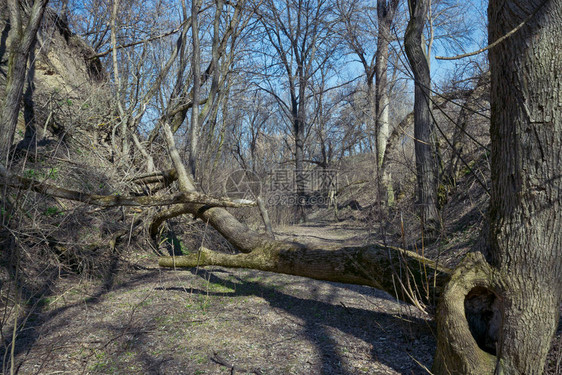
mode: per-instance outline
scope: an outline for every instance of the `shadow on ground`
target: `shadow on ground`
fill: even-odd
[[[268,303],[270,308],[297,320],[301,328],[299,333],[317,349],[319,360],[314,374],[335,374],[350,375],[357,374],[357,369],[347,363],[355,354],[382,364],[398,373],[411,374],[427,374],[423,367],[430,368],[435,344],[432,331],[432,323],[419,317],[406,304],[387,312],[373,311],[369,299],[397,303],[387,294],[368,287],[322,282],[297,278],[296,284],[305,284],[305,291],[301,291],[303,297],[286,293],[281,290],[291,286],[284,283],[266,280],[277,275],[256,271],[249,271],[253,276],[237,277],[229,270],[219,269],[191,271],[190,272],[214,285],[222,285],[234,292],[216,292],[200,289],[187,290],[183,287],[168,287],[161,290],[217,297],[243,297],[252,296],[262,298]],[[366,308],[350,306],[344,302],[341,289],[350,289],[362,297]],[[363,348],[346,345],[345,336],[351,336],[365,343]],[[329,286],[321,291],[316,285]],[[299,294],[299,289],[290,291],[294,294]],[[367,347],[369,353],[359,353]],[[276,332],[272,329],[271,336],[275,336]]]

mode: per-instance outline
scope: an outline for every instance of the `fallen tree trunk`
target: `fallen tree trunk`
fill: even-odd
[[[402,300],[422,307],[422,304],[434,302],[451,271],[413,252],[399,248],[382,246],[377,244],[358,247],[328,248],[314,248],[295,243],[271,240],[268,244],[255,249],[248,253],[228,254],[211,250],[203,247],[197,252],[184,256],[170,256],[160,257],[159,262],[160,267],[173,267],[222,266],[232,268],[247,268],[299,276],[322,280],[371,286],[386,291]]]
[[[181,192],[173,195],[160,197],[152,196],[137,196],[103,195],[91,194],[85,192],[67,189],[42,181],[26,178],[10,173],[4,166],[0,165],[0,186],[4,185],[23,190],[30,190],[54,197],[66,199],[104,207],[129,206],[143,206],[147,207],[154,206],[174,205],[188,203],[197,204],[205,208],[216,207],[231,207],[235,208],[256,206],[255,202],[238,202],[225,198],[215,198],[195,191],[187,192]]]
[[[185,256],[161,257],[158,264],[162,267],[184,267],[188,268],[214,265],[235,268],[247,268],[306,277],[315,279],[371,286],[386,291],[400,299],[414,304],[421,308],[424,303],[433,304],[441,288],[451,271],[411,251],[382,245],[372,245],[360,247],[326,248],[307,247],[300,244],[275,240],[251,230],[223,208],[218,207],[208,208],[195,204],[187,204],[167,209],[155,217],[150,226],[151,236],[157,235],[159,226],[167,219],[184,214],[190,214],[207,222],[213,227],[241,252],[240,254],[227,254],[202,248],[198,252]],[[177,174],[180,191],[187,193],[196,191],[192,178],[187,171],[177,150],[171,129],[167,123],[163,123],[162,128],[168,146],[168,150]]]

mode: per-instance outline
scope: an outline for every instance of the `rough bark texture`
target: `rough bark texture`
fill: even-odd
[[[302,222],[306,221],[306,195],[305,191],[306,185],[306,181],[304,163],[304,151],[305,125],[304,121],[305,105],[305,100],[303,95],[301,101],[292,100],[293,112],[293,132],[295,139],[295,173],[297,200],[298,204],[297,205],[296,219]],[[303,89],[301,94],[305,94],[304,89],[306,86],[306,82],[301,82]]]
[[[484,375],[493,373],[496,363],[495,356],[483,350],[478,344],[473,336],[467,317],[465,300],[470,291],[476,288],[491,289],[495,286],[492,268],[486,263],[481,254],[475,253],[469,255],[455,271],[440,297],[440,301],[436,316],[438,328],[438,343],[432,373],[437,374],[477,374]],[[482,322],[483,327],[482,331],[487,331],[489,322]]]
[[[557,326],[559,306],[562,294],[562,214],[561,206],[562,196],[560,166],[562,162],[562,61],[559,54],[562,49],[562,1],[496,0],[489,3],[489,40],[494,41],[507,33],[538,8],[542,7],[519,32],[490,51],[489,55],[492,74],[492,119],[491,128],[492,150],[492,184],[490,218],[490,250],[493,265],[497,267],[505,278],[503,338],[498,349],[506,373],[542,373],[551,338]]]
[[[10,21],[8,66],[6,92],[2,105],[0,115],[0,159],[3,164],[8,165],[9,155],[14,138],[19,113],[26,74],[28,58],[35,41],[38,29],[48,2],[47,0],[36,0],[33,4],[28,20],[24,24],[24,18],[18,1],[12,0],[8,0],[8,6],[10,17]]]
[[[263,200],[259,195],[256,199],[256,202],[266,230],[266,232],[270,237],[274,237],[274,234],[272,226],[267,209]]]
[[[391,28],[399,1],[395,0],[388,2],[385,0],[377,0],[377,7],[378,29],[376,58],[375,67],[375,120],[376,142],[377,168],[379,172],[379,177],[385,189],[385,193],[381,192],[384,197],[384,201],[388,206],[392,206],[394,202],[394,193],[392,183],[391,175],[385,171],[383,162],[390,135],[389,115],[390,111],[389,104],[388,70],[389,44],[391,40]]]
[[[200,8],[200,0],[194,0],[192,3],[192,46],[193,50],[192,55],[193,83],[192,95],[194,103],[198,103],[200,95],[201,75],[200,63],[201,65],[200,48],[198,16]],[[191,170],[191,174],[196,178],[196,172],[198,156],[199,126],[199,106],[193,104],[191,118],[190,139],[189,166]]]
[[[414,75],[415,83],[414,128],[416,164],[417,179],[418,203],[420,207],[422,223],[425,230],[432,232],[439,228],[440,224],[439,215],[437,208],[437,165],[435,143],[434,125],[430,117],[430,74],[428,61],[422,46],[423,30],[427,16],[428,6],[428,0],[410,0],[410,19],[407,26],[404,43],[407,56]]]
[[[420,285],[433,285],[433,280],[439,291],[450,271],[443,267],[410,251],[376,245],[328,249],[307,247],[297,244],[271,240],[259,247],[254,248],[250,253],[231,255],[202,248],[197,252],[184,256],[173,257],[169,256],[159,258],[159,265],[163,267],[191,267],[215,265],[233,268],[248,268],[300,276],[323,280],[372,286],[385,291],[407,302],[417,302],[426,296],[430,299],[440,292],[432,290],[426,291]],[[415,283],[420,289],[413,292],[418,301],[413,301],[410,287]]]
[[[447,288],[461,290],[456,298],[444,296],[438,328],[438,348],[434,369],[436,374],[490,374],[495,373],[512,374],[540,374],[543,370],[550,342],[558,323],[562,289],[562,235],[559,229],[562,225],[560,166],[562,159],[562,62],[559,55],[562,45],[562,30],[559,25],[562,17],[562,3],[558,1],[493,0],[489,6],[489,42],[493,42],[507,33],[533,14],[519,31],[490,50],[492,119],[491,126],[492,150],[492,185],[488,237],[486,253],[490,265],[482,261],[478,267],[491,270],[480,278],[482,285],[476,285],[468,272],[477,272],[469,268],[466,274],[458,271]],[[493,310],[501,316],[493,366],[489,367],[489,358],[475,348],[475,339],[462,327],[467,324],[460,307],[471,286],[480,286],[480,291],[489,290],[496,296]],[[456,315],[447,309],[456,299]]]
[[[381,168],[388,139],[390,135],[389,122],[389,106],[388,83],[387,73],[388,69],[389,48],[389,44],[391,40],[391,27],[394,17],[395,12],[399,2],[395,0],[391,0],[389,4],[386,0],[377,0],[377,7],[378,29],[376,58],[375,67],[375,127],[377,135],[376,139],[377,151],[377,161],[379,168]]]
[[[297,62],[297,70],[296,68],[297,77],[292,78],[297,80],[296,89],[292,83],[290,90],[292,122],[293,126],[293,133],[295,140],[295,173],[297,200],[297,219],[302,222],[306,221],[306,182],[304,162],[304,151],[307,101],[306,94],[310,78],[305,70],[303,58],[303,51],[298,51],[295,55]],[[311,62],[306,63],[311,64]]]

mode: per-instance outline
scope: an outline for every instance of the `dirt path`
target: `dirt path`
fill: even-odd
[[[306,244],[321,245],[323,244],[345,246],[358,246],[366,243],[369,237],[369,232],[364,228],[351,222],[338,222],[314,221],[312,222],[298,225],[282,227],[277,230],[276,233],[280,239],[283,239],[300,242]]]
[[[422,366],[430,367],[435,344],[431,325],[421,313],[397,302],[387,294],[368,287],[339,284],[251,270],[230,270],[218,267],[195,270],[164,270],[156,267],[156,256],[138,256],[116,260],[113,270],[104,279],[84,282],[73,276],[60,281],[54,293],[46,298],[41,312],[31,317],[26,328],[20,334],[16,353],[20,374],[305,374],[426,374]],[[311,224],[283,229],[283,235],[303,242],[355,244],[361,242],[365,232],[339,225]]]

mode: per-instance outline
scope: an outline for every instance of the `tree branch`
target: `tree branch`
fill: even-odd
[[[120,49],[132,47],[138,45],[147,43],[156,40],[161,39],[174,34],[180,31],[185,24],[191,22],[191,17],[185,21],[176,28],[172,30],[165,33],[138,41],[133,42],[122,45],[116,46],[115,49]],[[108,50],[93,55],[88,58],[92,59],[102,57],[103,57],[111,53],[113,49],[108,49]]]
[[[506,34],[487,46],[476,51],[455,56],[449,57],[439,56],[435,56],[436,59],[441,60],[455,60],[476,55],[486,51],[494,47],[502,42],[514,34],[526,24],[531,18],[535,16],[538,12],[549,0],[545,0],[526,18],[518,25],[513,29]]]
[[[196,192],[184,192],[166,197],[142,196],[99,195],[66,189],[43,181],[34,180],[11,174],[2,166],[0,166],[0,185],[5,185],[22,190],[29,190],[55,197],[72,200],[103,207],[130,206],[157,206],[174,205],[184,203],[191,203],[202,204],[208,207],[230,207],[234,208],[255,206],[256,202],[236,202],[226,198],[215,198]]]

